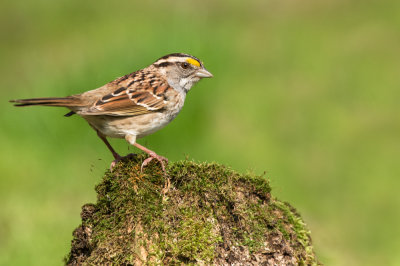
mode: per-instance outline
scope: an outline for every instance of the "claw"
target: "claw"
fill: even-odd
[[[167,175],[164,163],[165,161],[167,165],[168,163],[168,159],[153,152],[149,153],[149,155],[151,156],[144,160],[141,166],[141,172],[143,172],[143,167],[147,166],[153,159],[155,159],[159,161],[161,165],[164,175],[166,178],[166,182],[162,190],[162,194],[164,195],[169,191],[170,187],[170,180]]]
[[[162,169],[165,175],[166,173],[165,167],[164,162],[165,161],[168,165],[168,159],[153,152],[152,152],[148,154],[150,155],[150,157],[144,160],[141,166],[141,172],[143,172],[143,167],[147,166],[153,159],[155,159],[159,161],[161,165]]]

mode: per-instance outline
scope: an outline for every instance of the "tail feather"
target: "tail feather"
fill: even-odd
[[[16,104],[13,105],[19,107],[25,106],[38,105],[47,106],[64,107],[81,106],[82,104],[80,99],[76,97],[70,96],[68,97],[57,98],[55,97],[43,98],[21,99],[13,100],[9,101]]]

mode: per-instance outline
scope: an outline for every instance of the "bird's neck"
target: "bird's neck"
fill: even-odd
[[[181,93],[182,93],[186,94],[191,88],[193,86],[193,82],[188,78],[175,79],[171,78],[173,79],[168,79],[168,82],[173,88]]]

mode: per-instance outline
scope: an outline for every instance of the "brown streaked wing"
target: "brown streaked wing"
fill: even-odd
[[[132,116],[150,113],[153,112],[158,111],[165,107],[165,102],[163,98],[155,95],[148,91],[142,90],[136,91],[129,91],[121,95],[115,96],[111,94],[106,95],[101,99],[96,102],[88,111],[81,113],[87,115],[99,115],[122,116]]]

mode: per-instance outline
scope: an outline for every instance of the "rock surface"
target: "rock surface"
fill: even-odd
[[[167,190],[167,180],[162,173],[159,164],[153,162],[140,174],[140,166],[145,157],[140,155],[127,162],[119,163],[112,173],[107,171],[102,181],[96,188],[98,195],[97,203],[83,205],[81,214],[82,224],[74,230],[71,250],[65,260],[66,265],[105,264],[129,265],[190,264],[241,265],[312,265],[318,264],[312,247],[310,234],[299,214],[288,203],[282,202],[271,196],[269,183],[266,177],[249,174],[240,174],[224,166],[213,163],[197,163],[190,161],[183,161],[170,164],[168,171],[170,185]]]

